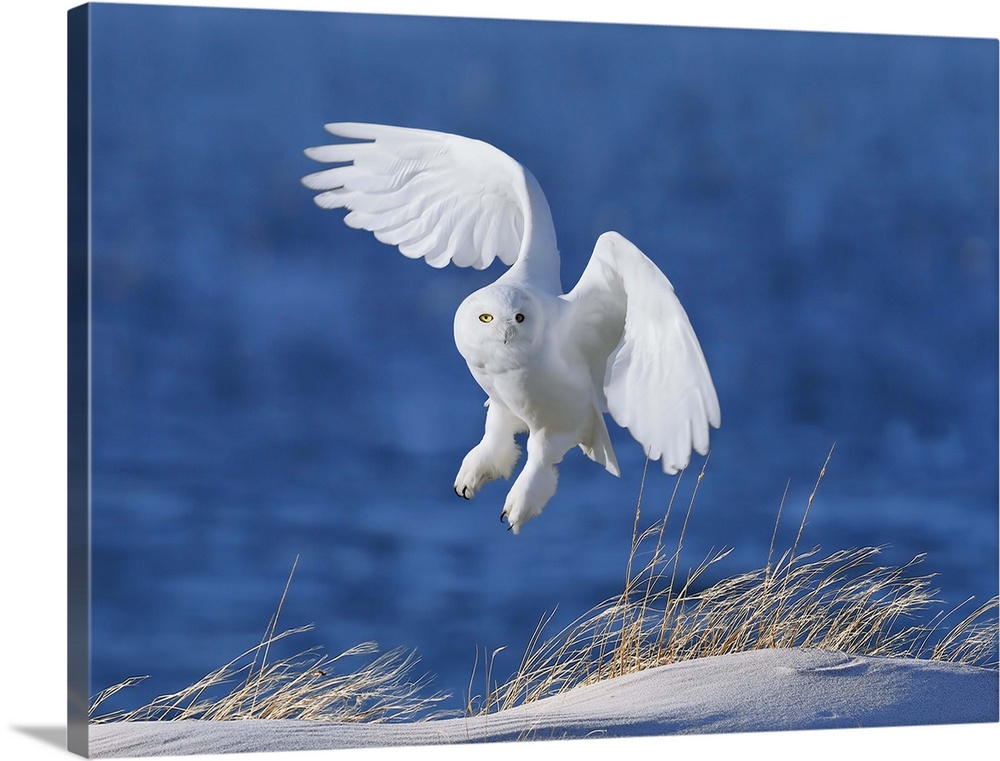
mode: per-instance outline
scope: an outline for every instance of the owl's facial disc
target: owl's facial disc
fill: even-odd
[[[544,315],[535,298],[522,289],[500,284],[493,284],[469,296],[456,313],[455,334],[458,347],[467,360],[475,364],[498,351],[507,356],[511,351],[519,356],[536,348],[544,333]]]

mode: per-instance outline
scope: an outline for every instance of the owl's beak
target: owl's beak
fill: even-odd
[[[515,327],[513,324],[505,322],[499,331],[504,344],[508,343],[514,336],[516,331]]]

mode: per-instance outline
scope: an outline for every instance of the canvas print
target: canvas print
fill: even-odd
[[[70,151],[70,749],[96,757],[322,749],[997,722],[998,418],[998,49],[997,40],[100,4],[77,7],[69,15]]]

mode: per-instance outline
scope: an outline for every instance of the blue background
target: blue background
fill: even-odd
[[[563,254],[563,286],[575,283],[600,232],[616,228],[643,249],[671,279],[695,326],[719,392],[723,416],[685,540],[685,566],[725,546],[735,550],[706,580],[763,566],[785,484],[791,483],[778,545],[788,547],[826,453],[837,444],[803,541],[827,551],[885,543],[884,561],[899,564],[922,552],[949,605],[997,593],[997,226],[997,42],[981,40],[102,5],[92,6],[93,547],[92,692],[139,673],[152,678],[108,707],[127,706],[186,685],[259,641],[297,555],[300,561],[281,619],[286,626],[315,623],[315,630],[288,641],[289,653],[317,644],[334,654],[365,640],[417,649],[422,667],[461,705],[477,650],[508,646],[493,668],[498,679],[512,671],[541,616],[557,608],[551,632],[622,588],[642,467],[641,450],[622,429],[611,428],[623,475],[617,480],[576,452],[563,462],[559,492],[542,516],[514,538],[498,521],[506,485],[494,484],[468,504],[450,491],[461,457],[481,437],[484,398],[452,344],[452,314],[463,298],[502,271],[434,270],[341,224],[342,213],[319,210],[298,179],[316,168],[301,149],[327,141],[322,123],[351,119],[457,132],[491,142],[529,167],[548,195]],[[651,472],[644,491],[643,524],[662,516],[675,479]],[[681,479],[681,504],[686,506],[695,478]]]

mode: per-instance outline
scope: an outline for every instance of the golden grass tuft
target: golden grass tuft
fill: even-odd
[[[334,656],[323,655],[318,649],[311,649],[289,658],[269,661],[271,646],[287,637],[311,630],[311,625],[277,632],[277,622],[295,570],[294,564],[278,607],[260,643],[181,691],[160,696],[138,709],[98,714],[99,707],[115,694],[142,681],[146,677],[132,677],[103,691],[91,700],[90,719],[91,724],[129,721],[283,719],[373,723],[406,721],[421,718],[449,696],[441,693],[425,694],[431,678],[411,676],[418,659],[412,651],[398,649],[379,655],[376,643],[363,643]],[[357,656],[376,656],[359,669],[339,674],[340,661]],[[235,684],[228,693],[218,698],[219,689]]]
[[[799,546],[809,511],[832,454],[831,450],[809,497],[793,546],[774,561],[775,541],[785,499],[780,504],[766,564],[761,569],[731,577],[700,590],[697,583],[708,568],[728,555],[728,549],[711,555],[680,578],[679,561],[688,521],[708,459],[699,474],[673,550],[668,552],[665,542],[666,530],[680,482],[679,476],[664,517],[642,532],[638,532],[642,498],[640,489],[623,593],[595,607],[548,640],[541,637],[553,614],[545,615],[530,640],[516,673],[503,684],[491,683],[488,672],[486,694],[466,701],[469,713],[485,714],[527,703],[585,685],[675,662],[758,649],[808,647],[869,656],[925,658],[989,667],[997,667],[997,598],[988,601],[947,630],[934,645],[927,644],[957,612],[937,612],[927,624],[914,623],[937,603],[930,576],[911,575],[923,555],[898,568],[876,565],[881,548],[871,547],[839,551],[821,558],[817,547],[800,553]],[[649,551],[649,560],[640,571],[633,573],[634,560]]]

